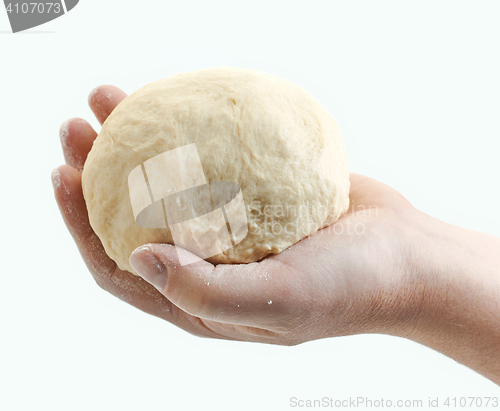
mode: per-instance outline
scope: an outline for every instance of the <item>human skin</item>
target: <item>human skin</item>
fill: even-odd
[[[287,345],[294,345],[317,339],[365,333],[381,333],[407,338],[430,347],[458,361],[500,384],[500,238],[447,224],[417,210],[397,191],[375,180],[351,173],[350,209],[337,223],[306,238],[281,253],[250,264],[215,266],[205,261],[179,266],[177,252],[189,253],[167,244],[150,244],[136,248],[129,261],[141,278],[119,268],[107,255],[99,239],[90,226],[81,184],[81,172],[88,153],[97,134],[85,120],[74,118],[62,125],[60,135],[66,164],[55,169],[52,176],[56,199],[64,220],[97,284],[110,293],[143,311],[161,318],[197,336]],[[93,91],[89,98],[90,107],[101,124],[126,94],[112,86],[101,86]]]

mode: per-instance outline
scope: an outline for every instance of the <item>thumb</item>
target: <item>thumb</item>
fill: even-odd
[[[216,266],[195,256],[184,249],[166,244],[149,244],[138,248],[131,254],[130,264],[139,275],[154,286],[175,305],[187,313],[207,320],[265,328],[285,326],[290,317],[296,316],[290,302],[297,302],[301,287],[300,282],[293,281],[299,277],[293,268],[272,257],[257,263],[243,264],[220,264]],[[183,263],[193,261],[186,265],[180,265],[179,256]]]

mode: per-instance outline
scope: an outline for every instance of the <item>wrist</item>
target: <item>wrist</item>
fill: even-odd
[[[399,308],[405,321],[393,330],[394,334],[414,340],[439,351],[499,382],[500,370],[500,239],[495,237],[447,224],[417,211],[414,216],[416,229],[410,231],[406,237],[407,262],[399,292]]]

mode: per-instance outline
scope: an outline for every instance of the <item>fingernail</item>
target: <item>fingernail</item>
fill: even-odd
[[[168,272],[167,268],[163,262],[154,255],[148,246],[141,246],[132,252],[129,262],[133,269],[145,280],[157,288],[158,290],[163,291],[167,282]]]

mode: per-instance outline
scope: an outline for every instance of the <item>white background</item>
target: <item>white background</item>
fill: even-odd
[[[397,188],[420,209],[445,221],[500,236],[499,196],[500,82],[500,7],[498,1],[464,2],[383,2],[283,1],[221,2],[84,0],[65,16],[24,33],[11,34],[6,13],[0,9],[0,92],[2,272],[0,291],[0,410],[289,410],[291,397],[311,399],[326,396],[339,399],[362,395],[375,399],[423,399],[439,396],[441,403],[449,396],[500,396],[500,389],[480,375],[417,343],[386,336],[356,336],[317,341],[294,347],[284,347],[200,339],[129,306],[101,290],[91,278],[63,224],[53,197],[49,172],[64,161],[58,139],[58,126],[67,118],[79,115],[98,127],[87,105],[87,95],[97,84],[115,84],[130,93],[148,82],[179,72],[211,66],[253,67],[288,79],[309,90],[338,119],[344,135],[351,170],[371,176]]]

